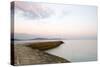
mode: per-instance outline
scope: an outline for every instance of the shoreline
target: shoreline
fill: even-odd
[[[59,63],[69,63],[71,62],[61,57],[50,54],[44,51],[45,50],[53,49],[59,46],[64,42],[60,41],[54,41],[52,42],[43,42],[39,43],[41,42],[35,43],[31,43],[28,45],[23,45],[25,44],[21,45],[14,45],[14,65],[28,65],[31,64],[29,65],[34,64],[44,64]],[[41,45],[43,46],[40,46]],[[48,46],[50,47],[47,47]]]

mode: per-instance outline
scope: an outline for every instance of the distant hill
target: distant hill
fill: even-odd
[[[14,39],[12,38],[11,40],[19,41],[24,40],[62,40],[59,38],[40,38],[28,39]]]
[[[33,38],[35,39],[31,39],[34,40],[57,40],[62,38]]]
[[[30,39],[33,40],[47,40],[49,38],[33,38],[35,39]]]
[[[28,40],[61,40],[63,38],[50,37],[45,37],[38,35],[34,35],[24,34],[14,33],[16,34],[12,33],[11,35],[12,35],[11,39],[12,41],[17,40],[15,41]]]

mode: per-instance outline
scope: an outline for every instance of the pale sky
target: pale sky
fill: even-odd
[[[55,4],[42,3],[26,2],[22,2],[18,1],[16,2],[15,3],[15,8],[14,19],[15,25],[14,23],[15,30],[14,28],[15,33],[27,34],[36,35],[52,37],[70,38],[72,39],[77,38],[84,38],[89,39],[87,38],[96,39],[97,35],[97,8],[96,6],[92,6],[76,5],[71,5]]]

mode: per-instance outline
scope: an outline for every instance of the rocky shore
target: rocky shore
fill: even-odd
[[[55,48],[59,46],[65,42],[62,41],[54,41],[50,42],[40,42],[36,43],[38,42],[34,43],[29,43],[27,46],[34,49],[45,50],[47,50]]]
[[[52,49],[53,48],[57,47],[63,43],[62,41],[55,41],[53,42],[45,42],[31,43],[27,45],[25,44],[18,45],[20,44],[16,45],[14,45],[14,65],[25,65],[40,64],[44,64],[59,63],[67,63],[71,62],[63,58],[50,54],[45,52],[44,50]]]

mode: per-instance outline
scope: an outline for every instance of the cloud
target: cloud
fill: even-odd
[[[23,12],[20,14],[24,16],[23,17],[30,19],[41,19],[50,17],[53,13],[53,12],[50,8],[43,6],[43,4],[32,3],[28,2],[15,2],[15,7],[18,12],[18,10]]]

